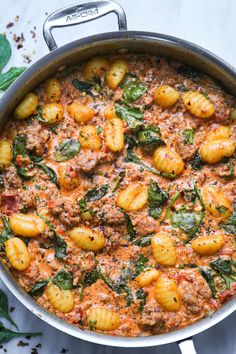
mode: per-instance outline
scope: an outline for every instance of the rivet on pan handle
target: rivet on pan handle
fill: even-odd
[[[126,15],[123,8],[117,3],[113,1],[109,0],[95,0],[93,1],[84,2],[76,5],[66,7],[58,10],[49,15],[46,20],[43,27],[43,32],[44,38],[49,49],[51,51],[57,48],[57,45],[51,32],[53,28],[76,25],[81,23],[88,22],[105,15],[113,12],[117,15],[118,21],[119,30],[127,30],[127,24]]]
[[[191,337],[184,339],[177,342],[181,354],[197,354],[192,337]]]

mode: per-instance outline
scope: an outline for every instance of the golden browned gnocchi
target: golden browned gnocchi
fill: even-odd
[[[118,195],[117,200],[117,205],[121,208],[127,211],[132,211],[139,210],[143,208],[147,202],[148,198],[147,188],[137,183],[133,183],[135,184],[130,184],[126,189],[121,191]]]
[[[100,232],[91,229],[86,227],[77,227],[71,230],[70,232],[70,236],[72,240],[76,243],[76,245],[84,250],[94,251],[95,252],[101,250],[105,245],[105,239],[104,235]]]
[[[190,112],[192,114],[199,118],[208,118],[212,116],[214,114],[215,110],[213,103],[211,103],[209,99],[205,97],[202,93],[195,91],[188,91],[183,95],[182,99],[185,106]]]
[[[5,117],[7,124],[0,137],[0,258],[18,282],[37,302],[62,320],[84,331],[98,331],[107,335],[131,337],[157,335],[178,330],[206,317],[220,308],[225,301],[236,296],[235,191],[236,166],[235,161],[236,130],[235,125],[235,98],[221,88],[219,84],[203,73],[169,58],[128,52],[123,47],[114,55],[97,55],[72,66],[60,67],[54,76],[48,71],[49,78],[25,96],[12,113]]]

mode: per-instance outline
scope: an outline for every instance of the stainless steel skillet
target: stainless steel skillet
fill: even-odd
[[[85,2],[59,10],[50,15],[45,22],[43,31],[45,40],[51,52],[34,64],[24,73],[23,73],[0,99],[0,128],[3,129],[15,106],[27,92],[32,90],[42,81],[64,65],[70,65],[87,59],[95,55],[111,54],[128,52],[153,54],[167,56],[197,68],[218,80],[229,93],[236,95],[236,70],[224,61],[203,48],[183,40],[173,37],[157,33],[127,30],[126,16],[121,6],[110,0],[98,0]],[[123,337],[114,337],[87,331],[83,331],[63,321],[40,306],[20,287],[7,269],[0,262],[0,277],[12,293],[33,313],[48,323],[66,333],[91,342],[107,345],[122,347],[144,347],[161,345],[177,341],[182,354],[196,354],[191,336],[207,329],[225,318],[236,309],[236,298],[232,299],[213,315],[187,327],[170,333],[146,337],[131,338]],[[51,30],[55,27],[71,26],[96,19],[113,11],[118,17],[119,31],[96,35],[77,40],[58,48],[52,35]]]

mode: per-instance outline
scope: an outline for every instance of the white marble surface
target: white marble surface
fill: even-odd
[[[232,0],[146,0],[120,0],[127,14],[129,29],[143,30],[166,33],[192,41],[210,50],[236,67],[236,46],[235,35],[236,1]],[[8,66],[17,66],[24,65],[22,54],[30,55],[33,63],[48,52],[42,36],[42,25],[46,17],[45,12],[49,14],[56,9],[77,2],[72,0],[37,0],[33,1],[21,0],[0,0],[0,33],[7,31],[7,36],[11,41],[13,49],[12,56]],[[29,340],[29,346],[22,348],[17,346],[18,340],[13,340],[0,349],[0,354],[4,352],[4,347],[11,354],[31,354],[31,348],[41,342],[42,348],[37,349],[39,354],[59,354],[62,348],[67,348],[69,354],[90,354],[94,353],[115,354],[170,354],[179,354],[176,344],[167,345],[155,348],[141,349],[124,349],[105,347],[81,341],[64,334],[41,321],[24,308],[6,289],[0,281],[0,287],[8,292],[10,304],[16,308],[12,315],[23,331],[42,331],[43,337]],[[221,323],[207,331],[194,337],[194,339],[198,353],[205,354],[236,354],[236,338],[235,334],[236,314],[233,314]],[[78,38],[88,35],[117,29],[117,25],[114,15],[110,15],[105,18],[98,20],[92,24],[86,24],[66,29],[54,30],[59,45]],[[13,33],[19,35],[22,31],[26,39],[23,48],[19,50],[15,49],[16,44],[12,40]],[[13,27],[6,30],[6,24],[10,21],[14,21],[15,15],[19,15],[19,20]],[[35,25],[37,37],[33,39],[30,31],[34,29]]]

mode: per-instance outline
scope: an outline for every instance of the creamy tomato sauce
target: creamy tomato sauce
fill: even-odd
[[[126,55],[105,58],[102,66],[91,74],[87,62],[72,68],[66,68],[55,75],[57,91],[50,95],[49,82],[44,82],[34,92],[38,99],[37,106],[32,114],[15,114],[2,136],[2,141],[8,141],[13,155],[9,163],[2,163],[1,204],[0,212],[4,222],[1,240],[1,257],[13,273],[18,283],[33,296],[38,303],[64,320],[80,328],[101,331],[111,335],[130,336],[149,335],[163,333],[184,327],[213,313],[236,292],[235,213],[233,209],[236,201],[235,168],[235,100],[208,76],[169,59],[142,55]],[[24,270],[17,269],[4,247],[6,240],[13,237],[23,240],[30,257],[30,262]],[[37,215],[45,224],[44,230],[35,236],[27,236],[13,227],[12,217],[17,214]],[[226,137],[217,137],[218,145],[209,153],[215,156],[222,150],[222,155],[217,162],[209,163],[201,149],[211,133],[222,127],[230,127]],[[59,288],[59,298],[66,290],[73,300],[72,305],[63,310],[49,295],[47,289],[52,283]],[[89,315],[91,308],[108,309],[114,318],[119,317],[110,328],[104,327],[99,318],[91,321]],[[165,147],[175,152],[183,165],[181,172],[175,170],[179,162],[174,160],[173,169],[169,160],[168,150],[161,164],[154,161],[154,154]],[[157,291],[159,279],[164,276],[174,282],[174,293],[167,288],[163,290],[171,303],[178,302],[172,309]],[[110,118],[120,120],[124,141],[123,146],[118,133],[110,144],[108,136],[112,139],[113,125],[107,133],[107,125]],[[137,276],[150,269],[157,270],[155,278],[142,287],[137,280]],[[70,231],[80,227],[96,232],[95,236],[88,236],[88,247],[79,232],[74,238]],[[114,84],[108,73],[116,59],[126,63],[126,67],[110,73],[120,82]],[[201,98],[194,103],[183,101],[187,92],[201,93]],[[163,94],[159,97],[156,90],[164,85],[173,89],[172,96]],[[48,114],[45,108],[49,104],[59,106],[63,113]],[[209,203],[204,190],[209,186],[215,188],[216,194]],[[86,113],[77,107],[76,113],[70,109],[75,101],[87,109]],[[230,153],[223,151],[221,139],[225,139],[231,147]],[[120,194],[135,184],[135,195]],[[91,136],[81,129],[88,126],[96,127]],[[152,237],[156,237],[162,248],[154,249]],[[169,246],[158,237],[163,234],[167,236]],[[224,194],[219,203],[217,197],[218,189]],[[200,117],[208,112],[208,108],[213,110],[209,117]],[[114,110],[110,115],[105,113],[107,106]],[[87,146],[91,139],[95,139],[95,145]],[[190,109],[197,105],[196,116]],[[11,226],[6,237],[6,224]],[[122,144],[116,148],[111,147],[116,143]],[[213,235],[220,235],[216,241]],[[201,244],[201,237],[207,238]],[[161,257],[164,248],[164,262]],[[97,236],[101,244],[97,246]]]

